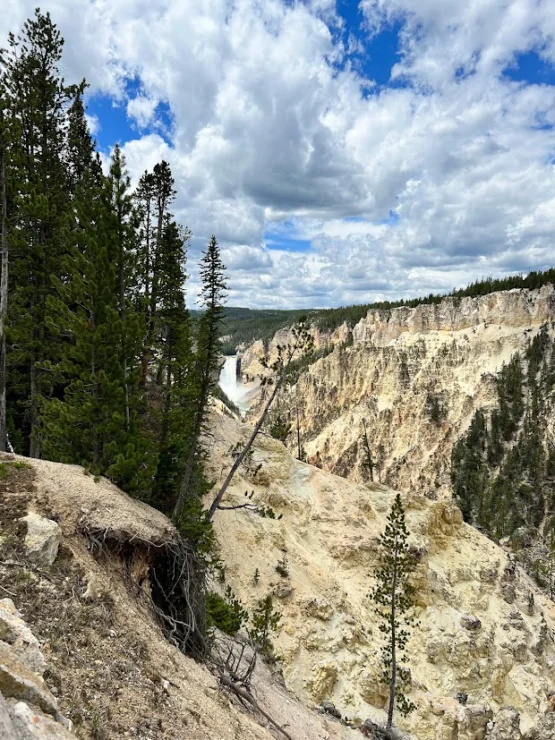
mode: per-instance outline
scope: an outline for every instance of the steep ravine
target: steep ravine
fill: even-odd
[[[443,497],[450,494],[450,459],[453,445],[466,429],[476,408],[492,406],[495,399],[494,375],[516,350],[524,350],[543,324],[547,324],[551,335],[555,316],[555,290],[551,284],[535,291],[515,290],[474,298],[446,299],[439,304],[381,311],[373,310],[352,329],[352,345],[344,342],[348,332],[344,326],[332,335],[317,335],[317,345],[334,344],[333,351],[310,366],[301,376],[285,405],[293,408],[298,397],[303,441],[309,460],[319,466],[355,481],[367,481],[370,475],[363,467],[364,456],[362,442],[363,424],[365,420],[376,468],[373,475],[395,488]],[[243,371],[252,374],[257,370],[256,355],[264,348],[254,345],[244,354]],[[269,346],[270,355],[275,344],[287,338],[282,331]]]
[[[218,513],[216,520],[228,582],[249,607],[271,592],[283,615],[283,628],[276,641],[283,658],[285,684],[309,705],[331,699],[345,716],[383,720],[386,695],[379,679],[379,635],[369,594],[372,587],[378,537],[395,494],[379,484],[367,486],[345,480],[293,459],[280,443],[264,435],[258,440],[250,466],[238,474],[229,491],[227,504],[243,503],[245,491],[253,492],[253,501],[272,506],[281,519],[267,519],[243,509]],[[463,522],[460,511],[449,502],[433,501],[416,494],[406,494],[405,501],[411,538],[421,556],[416,582],[419,626],[410,642],[411,697],[419,709],[400,725],[418,740],[481,740],[487,736],[519,740],[521,733],[491,735],[502,707],[513,706],[520,714],[520,725],[527,738],[552,738],[551,697],[555,680],[555,604],[543,595],[519,567],[515,568],[504,550]],[[212,451],[213,474],[217,480],[225,474],[228,450],[246,437],[247,427],[224,415],[215,428]],[[467,707],[456,700],[456,695],[468,694]],[[288,576],[276,572],[277,563],[284,563]]]

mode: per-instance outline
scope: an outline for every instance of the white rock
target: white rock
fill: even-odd
[[[27,534],[25,538],[25,546],[29,557],[44,566],[51,566],[54,562],[57,556],[62,534],[61,530],[57,523],[34,512],[30,512],[27,516],[20,519],[27,523]]]
[[[41,675],[45,672],[46,663],[38,641],[21,617],[11,599],[1,599],[0,604],[0,640],[10,644],[15,655],[32,671]]]
[[[68,740],[75,737],[58,722],[47,716],[38,710],[33,709],[23,702],[18,702],[10,708],[10,714],[15,731],[14,740]]]

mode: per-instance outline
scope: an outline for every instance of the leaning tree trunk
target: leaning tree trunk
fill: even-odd
[[[273,391],[247,443],[237,458],[234,463],[210,507],[207,518],[212,519],[221,502],[222,499],[234,476],[253,444],[264,422],[268,412],[283,382],[285,373],[282,373],[276,383]]]

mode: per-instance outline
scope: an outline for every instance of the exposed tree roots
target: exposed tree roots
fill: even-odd
[[[123,532],[83,527],[82,531],[89,543],[89,549],[98,558],[104,553],[120,558],[122,562],[131,587],[141,592],[150,601],[150,606],[168,641],[184,653],[198,659],[206,658],[208,648],[205,635],[205,567],[188,544],[176,534],[174,539],[156,543]]]
[[[167,640],[184,654],[207,662],[217,677],[221,686],[235,696],[241,705],[259,719],[264,721],[287,740],[294,740],[257,702],[251,684],[252,676],[256,666],[257,652],[251,642],[238,639],[230,640],[225,643],[225,651],[212,650],[206,635],[205,608],[206,578],[205,567],[188,544],[177,535],[171,540],[155,542],[145,540],[126,532],[82,526],[81,531],[87,539],[91,553],[99,559],[105,556],[116,557],[121,561],[130,588],[145,597]]]

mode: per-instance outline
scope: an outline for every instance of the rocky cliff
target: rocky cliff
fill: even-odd
[[[271,507],[282,519],[263,518],[245,509],[219,512],[216,519],[229,584],[249,606],[271,592],[283,614],[283,629],[277,639],[287,686],[309,705],[331,700],[343,715],[360,722],[367,717],[383,720],[386,694],[379,678],[379,634],[369,593],[373,585],[377,540],[394,497],[392,490],[378,484],[364,485],[350,482],[293,459],[280,443],[266,436],[260,437],[251,461],[231,485],[227,505],[242,504],[246,492],[252,493],[252,501]],[[400,725],[418,740],[481,740],[485,737],[512,740],[555,737],[555,715],[551,713],[555,673],[555,605],[541,593],[504,550],[463,522],[460,511],[451,504],[412,493],[405,496],[411,539],[420,557],[417,575],[417,614],[420,624],[410,643],[411,697],[419,709]],[[218,480],[225,474],[231,447],[246,438],[247,428],[224,415],[214,427],[212,454],[213,475]]]
[[[320,346],[327,342],[333,351],[313,363],[301,376],[286,405],[295,406],[298,398],[304,445],[310,461],[330,471],[357,481],[369,480],[369,471],[364,469],[363,420],[366,425],[375,466],[374,477],[398,489],[442,496],[450,494],[450,458],[453,445],[466,429],[477,407],[490,407],[495,399],[494,375],[516,350],[524,350],[543,324],[547,324],[552,335],[555,316],[555,288],[547,284],[537,291],[513,290],[475,298],[447,299],[438,304],[381,311],[373,310],[352,329],[352,345],[345,341],[346,326],[331,335],[318,336]],[[262,347],[252,347],[245,367],[256,368],[252,358]],[[286,341],[284,334],[277,339]]]
[[[267,740],[276,736],[222,690],[216,677],[203,665],[182,654],[163,634],[157,616],[154,590],[166,567],[165,558],[175,543],[175,529],[161,513],[133,499],[104,479],[95,479],[79,467],[0,455],[0,739],[5,740],[45,740],[74,737],[101,740],[136,738],[143,740]],[[300,704],[282,685],[275,682],[269,670],[260,661],[252,681],[259,704],[280,723],[293,729],[295,740],[343,740],[351,731]]]

